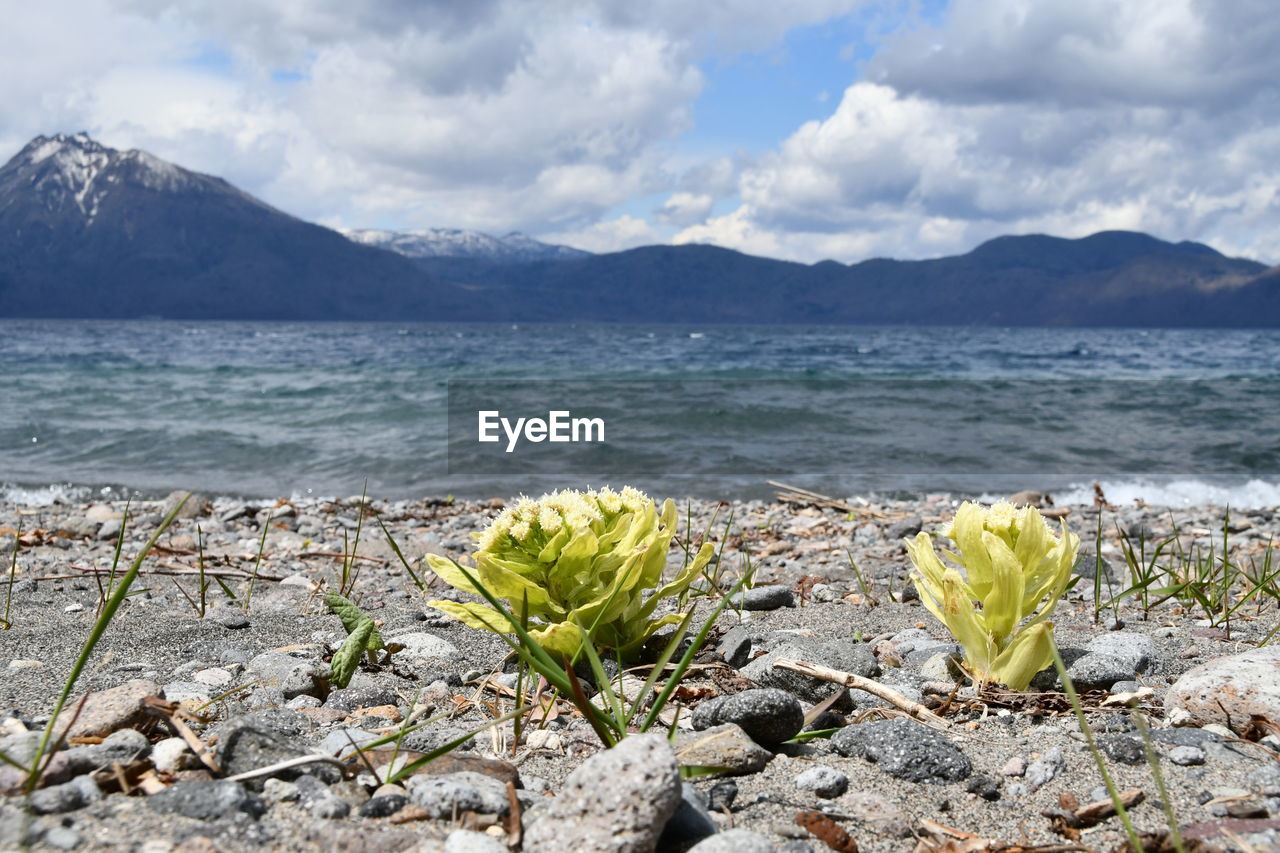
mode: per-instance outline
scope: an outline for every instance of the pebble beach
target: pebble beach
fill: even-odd
[[[916,598],[903,539],[949,522],[960,500],[942,493],[911,501],[851,497],[837,501],[681,502],[694,539],[717,543],[715,577],[723,589],[751,564],[755,583],[718,618],[654,734],[632,736],[608,752],[569,702],[551,703],[536,726],[495,725],[395,785],[379,769],[440,746],[512,710],[516,670],[500,637],[468,628],[427,606],[429,598],[466,597],[443,586],[422,560],[427,552],[462,558],[503,501],[304,499],[250,502],[195,493],[159,538],[75,685],[57,731],[67,735],[33,793],[25,794],[22,770],[0,763],[0,850],[347,850],[460,851],[649,850],[744,851],[1119,850],[1126,840],[1094,758],[1100,753],[1144,839],[1166,835],[1171,813],[1189,850],[1280,850],[1280,602],[1268,549],[1280,531],[1276,510],[1140,505],[1055,508],[1038,494],[1021,496],[1064,518],[1082,542],[1076,582],[1054,613],[1056,640],[1085,707],[1092,751],[1053,671],[1042,673],[1025,694],[975,688],[960,670],[960,647]],[[181,498],[147,501],[0,503],[0,604],[7,627],[0,635],[0,751],[24,766],[36,754],[48,717],[114,583]],[[344,563],[351,597],[398,651],[361,667],[344,689],[331,684],[329,662],[346,635],[323,594],[342,585]],[[773,665],[792,659],[867,678],[938,716],[924,723],[882,698]],[[1118,595],[1138,581],[1126,552],[1142,566],[1205,572],[1207,605],[1159,580],[1143,594]],[[394,746],[355,748],[429,719]],[[721,593],[699,595],[695,627]],[[717,768],[682,780],[677,768]],[[684,551],[669,554],[669,570],[679,569]]]

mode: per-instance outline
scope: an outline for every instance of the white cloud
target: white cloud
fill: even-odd
[[[518,0],[392,0],[354,5],[333,0],[48,0],[8,9],[0,40],[0,145],[12,152],[37,133],[86,128],[110,145],[141,147],[192,168],[219,174],[291,213],[337,225],[452,226],[524,231],[599,251],[657,241],[706,242],[801,260],[934,256],[963,250],[997,234],[1037,231],[1075,236],[1106,228],[1134,228],[1172,239],[1200,239],[1227,251],[1280,261],[1280,21],[1270,0],[1130,0],[955,0],[940,25],[910,27],[889,35],[842,94],[832,88],[826,119],[807,123],[762,156],[680,151],[678,140],[695,124],[705,59],[772,47],[795,26],[821,22],[866,4],[855,0],[810,0],[783,4],[761,0],[570,1],[530,9]],[[666,199],[649,219],[615,215],[620,205],[643,196]]]
[[[662,222],[681,227],[686,227],[705,221],[711,211],[715,201],[712,195],[701,193],[692,193],[681,191],[672,194],[655,213],[655,217]]]
[[[190,101],[172,98],[173,86],[142,104],[114,96],[108,81],[88,81],[94,128],[111,142],[148,145],[160,155],[246,183],[248,189],[301,216],[349,225],[453,226],[533,232],[585,228],[626,198],[673,190],[681,169],[663,146],[693,126],[691,109],[704,84],[697,60],[712,54],[768,47],[795,25],[817,22],[852,9],[859,0],[806,0],[783,7],[761,0],[716,0],[696,7],[670,0],[640,6],[608,0],[579,0],[532,9],[518,0],[396,0],[354,5],[333,0],[283,0],[267,4],[241,0],[121,0],[120,8],[152,25],[155,35],[172,43],[222,46],[232,57],[232,73],[221,81],[230,89],[205,100],[198,84]],[[284,70],[298,77],[292,85],[273,84],[272,73]],[[124,64],[128,74],[158,76],[155,68]]]
[[[556,232],[541,235],[544,240],[598,253],[618,251],[661,242],[661,237],[649,222],[627,214],[613,219],[601,221],[576,230]]]
[[[742,169],[737,188],[743,204],[733,212],[679,232],[676,241],[701,241],[802,260],[858,260],[867,256],[924,257],[963,251],[998,234],[1040,232],[1076,237],[1111,228],[1144,230],[1169,239],[1199,239],[1227,251],[1276,262],[1280,254],[1280,131],[1273,105],[1280,99],[1280,53],[1269,48],[1277,41],[1243,33],[1262,4],[1242,4],[1230,14],[1200,2],[1063,3],[973,2],[961,0],[941,29],[913,32],[889,41],[868,67],[876,82],[856,82],[847,89],[830,117],[801,126],[775,150]],[[1272,15],[1256,28],[1280,34]]]

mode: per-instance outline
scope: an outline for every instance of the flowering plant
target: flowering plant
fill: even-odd
[[[1028,506],[1017,509],[1003,500],[989,508],[966,501],[942,534],[954,542],[958,552],[944,551],[943,555],[963,568],[964,572],[943,562],[935,552],[932,538],[924,532],[905,542],[914,568],[911,579],[927,609],[948,627],[963,647],[966,667],[980,681],[999,681],[1018,691],[1026,688],[1034,675],[1052,663],[1053,623],[1047,621],[1068,584],[1080,541],[1062,522],[1061,535],[1056,537],[1037,509]]]
[[[674,501],[666,500],[660,513],[651,498],[628,486],[619,492],[606,488],[596,491],[562,490],[535,500],[523,498],[500,514],[478,538],[474,569],[465,570],[448,558],[428,554],[428,563],[438,576],[459,590],[481,594],[471,577],[493,597],[503,599],[512,618],[528,620],[527,631],[546,651],[575,656],[587,638],[595,649],[612,649],[622,658],[631,658],[655,631],[683,620],[682,614],[653,615],[662,599],[683,593],[711,559],[715,548],[707,542],[670,583],[661,584],[670,543],[676,531],[677,515]],[[509,616],[487,604],[432,600],[429,605],[469,625],[504,634],[518,633]]]

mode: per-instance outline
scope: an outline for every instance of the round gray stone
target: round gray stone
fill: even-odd
[[[502,815],[510,811],[505,785],[496,779],[473,771],[461,771],[456,773],[435,775],[415,775],[406,780],[405,787],[410,801],[424,809],[435,819],[443,819],[464,811]]]
[[[765,585],[747,589],[742,593],[738,603],[744,610],[753,611],[765,611],[794,606],[794,595],[792,590],[789,586],[781,585]]]
[[[242,812],[256,819],[265,811],[265,805],[261,799],[251,794],[240,785],[228,780],[210,781],[181,781],[147,798],[146,802],[155,811],[167,814],[176,814],[199,820],[220,820]]]
[[[778,744],[796,735],[804,726],[804,711],[798,699],[786,691],[774,688],[753,689],[703,702],[694,712],[693,723],[695,729],[702,730],[726,723],[736,723],[756,742],[767,745]]]
[[[848,779],[844,774],[832,768],[821,766],[816,766],[801,773],[795,779],[795,784],[798,789],[812,792],[820,797],[829,799],[837,797],[844,793],[848,785]]]
[[[915,782],[942,783],[962,780],[972,773],[971,763],[960,748],[948,738],[914,721],[902,717],[889,720],[881,720],[848,726],[834,735],[831,743],[836,752],[847,757],[861,757],[876,764],[880,769],[893,777]]]
[[[1170,750],[1168,754],[1169,760],[1173,763],[1180,766],[1192,766],[1204,764],[1206,756],[1203,750],[1193,746],[1177,746]]]

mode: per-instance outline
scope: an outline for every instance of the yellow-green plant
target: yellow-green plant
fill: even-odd
[[[1053,623],[1047,620],[1068,585],[1080,542],[1062,523],[1060,536],[1055,535],[1037,509],[1000,502],[989,508],[965,501],[942,535],[952,540],[957,549],[942,554],[964,570],[944,563],[935,552],[932,537],[923,532],[905,543],[916,570],[910,575],[924,605],[948,628],[963,647],[966,667],[979,682],[998,681],[1018,690],[1025,690],[1033,676],[1053,662]]]
[[[464,570],[450,559],[429,554],[428,563],[438,576],[459,590],[482,594],[472,578],[494,598],[505,600],[508,615],[487,604],[432,600],[429,605],[471,626],[505,634],[518,633],[512,619],[527,620],[527,633],[546,651],[575,657],[589,634],[594,649],[611,649],[618,657],[629,658],[661,627],[681,622],[682,614],[653,615],[661,600],[684,592],[713,556],[714,547],[706,542],[670,583],[661,584],[670,543],[678,528],[675,502],[667,499],[660,512],[651,498],[629,486],[619,491],[558,491],[536,501],[525,497],[501,513],[478,538],[473,567]]]

